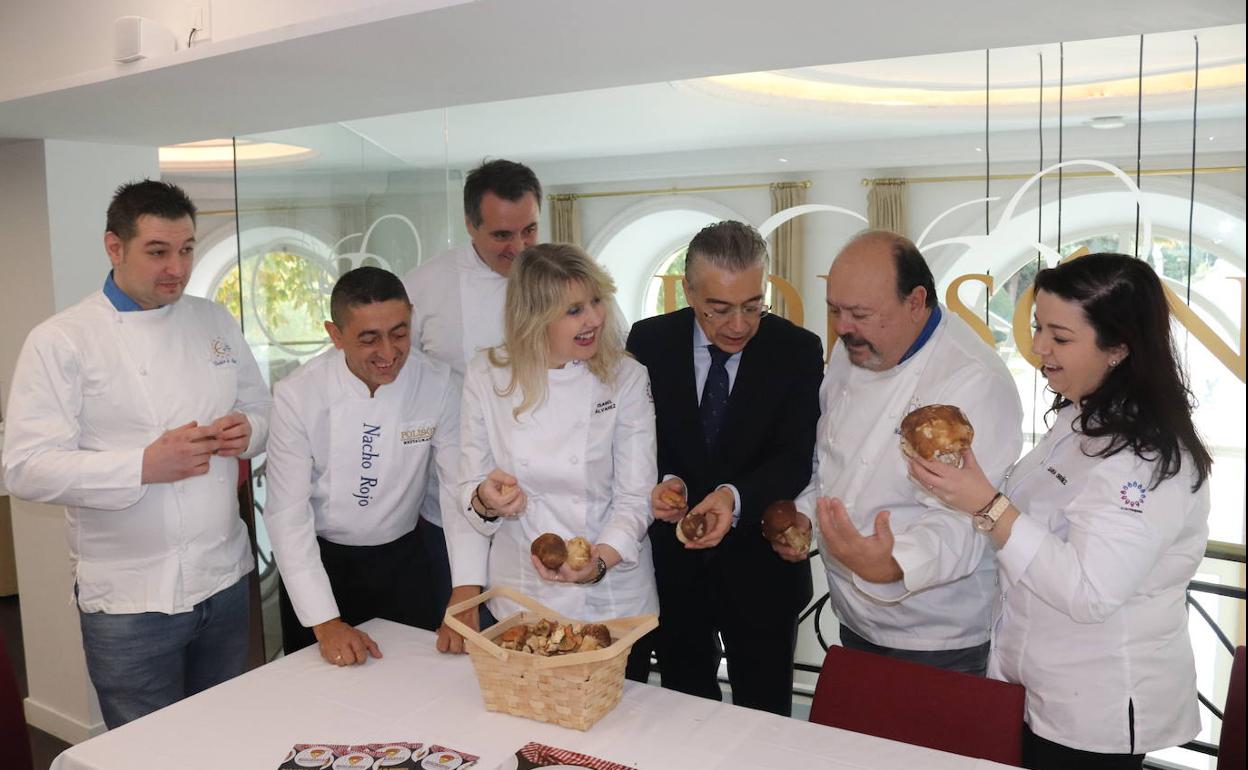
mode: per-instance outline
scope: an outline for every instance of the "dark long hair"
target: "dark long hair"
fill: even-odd
[[[1191,413],[1195,403],[1178,359],[1171,332],[1169,310],[1160,280],[1146,262],[1121,254],[1104,253],[1088,255],[1039,272],[1035,288],[1080,305],[1095,331],[1097,346],[1103,350],[1125,344],[1128,357],[1110,370],[1098,388],[1081,399],[1078,431],[1090,437],[1106,437],[1109,443],[1090,456],[1109,457],[1129,448],[1139,458],[1156,462],[1150,489],[1180,472],[1184,448],[1196,464],[1197,478],[1192,491],[1197,491],[1209,476],[1212,458],[1193,425]],[[1055,411],[1072,402],[1058,393],[1052,406]]]

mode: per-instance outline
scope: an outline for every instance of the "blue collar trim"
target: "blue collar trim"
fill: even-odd
[[[103,285],[103,292],[118,312],[142,311],[144,309],[119,287],[114,280],[113,271],[110,271]]]
[[[921,350],[931,337],[938,325],[942,317],[942,313],[939,303],[934,308],[918,337],[912,345],[901,358],[897,365],[903,363]]]

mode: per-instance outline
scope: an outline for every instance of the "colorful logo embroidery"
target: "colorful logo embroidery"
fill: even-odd
[[[228,364],[237,364],[237,360],[234,356],[232,348],[228,342],[222,337],[215,337],[210,340],[211,350],[211,361],[214,366],[220,366]]]
[[[1124,507],[1136,511],[1140,510],[1146,498],[1146,490],[1144,485],[1137,481],[1130,481],[1123,485],[1120,491],[1120,499]]]

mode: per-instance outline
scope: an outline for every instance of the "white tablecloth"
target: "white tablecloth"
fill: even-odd
[[[469,657],[437,654],[432,633],[376,619],[362,626],[380,644],[384,657],[356,667],[338,668],[323,662],[314,646],[286,657],[198,695],[69,749],[54,760],[51,770],[139,770],[143,768],[275,770],[290,747],[297,743],[359,743],[408,740],[435,743],[481,756],[476,770],[493,770],[531,740],[650,770],[730,768],[793,770],[812,768],[904,770],[985,770],[1004,766],[697,698],[627,681],[620,704],[586,733],[485,710]]]

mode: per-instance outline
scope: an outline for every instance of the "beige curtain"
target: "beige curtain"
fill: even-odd
[[[569,243],[582,247],[581,238],[581,225],[577,198],[572,195],[551,195],[550,200],[551,231],[550,242]]]
[[[868,223],[870,228],[887,230],[907,236],[906,185],[903,179],[875,179],[871,181],[868,193]]]
[[[803,253],[803,217],[796,217],[779,226],[770,236],[772,257],[771,273],[793,285],[800,297],[802,285]],[[773,214],[806,203],[808,182],[771,183],[770,188]],[[790,310],[782,293],[772,286],[772,300],[773,312],[788,318]]]

